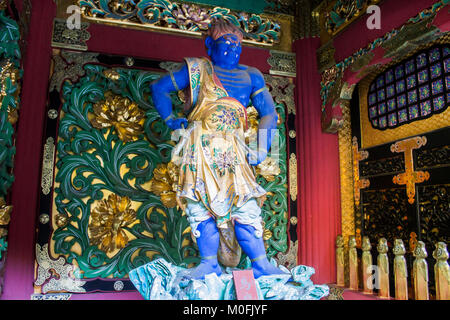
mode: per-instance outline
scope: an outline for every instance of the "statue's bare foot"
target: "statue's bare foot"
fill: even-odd
[[[252,262],[252,266],[255,279],[256,279],[262,276],[281,274],[285,275],[288,274],[277,267],[270,263],[266,257],[265,257],[260,260]]]
[[[192,279],[201,280],[199,279],[204,279],[205,275],[213,273],[216,273],[218,277],[219,276],[223,273],[220,267],[217,262],[208,262],[202,261],[198,266],[192,269],[191,269],[185,274],[185,278]]]

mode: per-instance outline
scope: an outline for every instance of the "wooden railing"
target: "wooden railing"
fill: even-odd
[[[338,234],[336,242],[337,286],[361,291],[366,294],[373,294],[376,288],[378,297],[387,299],[392,298],[398,300],[430,300],[430,288],[428,264],[426,259],[428,256],[424,242],[418,240],[412,253],[407,253],[402,239],[395,239],[392,250],[394,257],[390,265],[388,255],[389,249],[387,240],[383,238],[379,239],[377,247],[378,256],[374,260],[371,253],[372,247],[369,237],[363,237],[358,249],[355,236],[350,236],[346,245],[342,236]],[[434,294],[431,299],[442,300],[450,300],[450,271],[448,261],[449,255],[447,249],[447,244],[443,242],[437,242],[432,255],[435,261],[434,270]],[[407,254],[412,254],[413,263],[409,274],[406,259]],[[390,272],[393,272],[393,280],[394,290],[390,289]],[[393,270],[389,270],[389,265],[393,266]],[[411,285],[408,285],[408,276],[410,281]],[[393,291],[395,296],[390,296]]]

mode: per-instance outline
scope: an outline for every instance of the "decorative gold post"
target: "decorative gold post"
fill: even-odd
[[[345,262],[344,255],[345,257],[344,246],[344,241],[342,235],[338,235],[336,239],[336,256],[337,276],[337,285],[340,286],[344,287],[345,285],[345,278],[344,274]]]
[[[350,104],[342,104],[342,119],[343,123],[338,132],[339,150],[340,172],[340,183],[341,205],[341,223],[342,235],[344,239],[344,243],[347,243],[349,236],[353,234],[355,230],[355,207],[354,200],[353,177],[352,145],[351,125]]]
[[[435,243],[436,248],[432,256],[436,259],[436,263],[434,267],[435,278],[436,292],[436,300],[450,300],[450,272],[449,265],[447,261],[449,256],[446,243],[442,242]]]
[[[387,254],[388,250],[387,240],[384,238],[380,238],[377,248],[378,254],[377,260],[378,272],[379,294],[378,292],[379,297],[384,298],[390,298],[389,287],[389,267],[388,258]]]
[[[396,239],[394,242],[393,252],[395,256],[394,261],[394,266],[395,288],[395,300],[408,300],[408,296],[407,273],[407,268],[406,261],[404,257],[406,250],[403,241],[400,239]]]
[[[354,237],[353,235],[349,237],[348,247],[349,251],[349,288],[353,290],[358,290],[358,266],[357,253],[356,244],[357,246],[355,235]]]
[[[415,300],[429,300],[428,283],[428,266],[426,261],[427,255],[426,248],[424,242],[418,241],[415,249],[414,254],[415,259],[413,265],[413,274],[414,280]]]
[[[363,288],[363,292],[367,294],[372,294],[373,292],[373,286],[369,286],[368,282],[372,274],[372,267],[373,263],[372,256],[370,250],[371,250],[371,246],[370,239],[366,236],[364,236],[362,240],[362,274]]]

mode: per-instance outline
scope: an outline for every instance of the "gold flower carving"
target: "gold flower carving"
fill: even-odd
[[[161,201],[165,207],[169,208],[173,208],[177,205],[176,196],[176,192],[178,184],[179,167],[170,162],[166,164],[158,164],[153,173],[153,177],[150,183],[150,191],[154,193],[160,197]]]
[[[0,225],[4,226],[8,225],[10,221],[10,217],[12,210],[12,206],[6,205],[6,203],[3,197],[0,197]]]
[[[136,103],[132,102],[128,99],[114,94],[111,91],[104,94],[106,99],[97,103],[93,106],[93,117],[90,121],[93,127],[99,129],[110,127],[114,127],[120,139],[124,142],[128,142],[137,140],[139,135],[143,133],[143,127],[145,120],[145,113],[140,109]]]
[[[88,227],[90,243],[97,246],[104,252],[112,252],[117,249],[123,249],[129,240],[124,228],[136,222],[136,214],[135,210],[131,208],[131,200],[127,197],[121,197],[115,194],[111,194],[107,199],[103,199],[94,209],[91,214],[91,220]]]

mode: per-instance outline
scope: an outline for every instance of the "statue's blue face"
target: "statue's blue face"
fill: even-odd
[[[206,45],[208,49],[208,54],[210,55],[211,59],[214,64],[224,68],[234,68],[238,65],[240,57],[242,51],[242,47],[238,37],[233,34],[227,34],[215,40],[209,37],[206,41]]]

